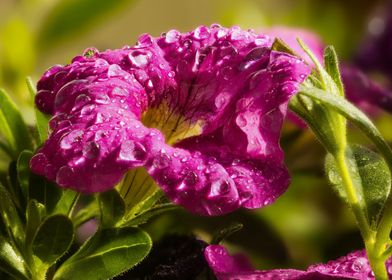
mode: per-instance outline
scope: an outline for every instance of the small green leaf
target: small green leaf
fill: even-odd
[[[54,264],[63,254],[67,252],[72,243],[74,235],[74,231],[72,222],[67,216],[63,215],[54,215],[50,216],[43,221],[39,227],[37,232],[33,239],[32,248],[34,255],[38,257],[41,261],[49,265]]]
[[[234,223],[228,227],[221,230],[215,235],[211,242],[211,244],[218,244],[228,237],[229,236],[239,231],[243,228],[243,224],[239,223]]]
[[[82,31],[89,28],[93,28],[103,16],[107,15],[114,11],[119,9],[128,2],[134,2],[130,0],[106,1],[84,0],[61,0],[56,2],[56,3],[42,24],[38,39],[38,42],[44,42],[41,47],[50,47],[54,42],[58,42],[67,37],[74,36],[78,34]]]
[[[162,203],[164,204],[159,204],[152,207],[138,214],[133,218],[131,220],[127,220],[124,224],[124,225],[129,226],[137,226],[145,223],[152,218],[158,215],[162,214],[166,212],[176,210],[180,208],[178,206],[171,203]]]
[[[41,204],[45,205],[46,211],[49,214],[53,213],[57,204],[62,197],[63,191],[57,186],[53,183],[40,176],[31,173],[30,176],[29,199],[35,199]]]
[[[100,210],[98,204],[98,200],[94,199],[86,205],[76,213],[74,217],[72,219],[74,224],[76,228],[80,226],[82,224],[86,222],[91,219],[99,217],[100,213]]]
[[[46,140],[48,136],[48,124],[50,117],[50,116],[43,113],[33,104],[35,116],[37,132],[38,132],[38,136],[36,140],[38,144],[39,145],[43,144]],[[36,91],[33,83],[30,77],[29,76],[26,80],[27,86],[31,96],[33,100],[35,99]]]
[[[7,232],[11,240],[15,240],[20,248],[21,248],[24,242],[24,227],[22,223],[16,208],[11,198],[9,193],[4,186],[0,184],[0,217],[2,218],[3,222],[7,227]]]
[[[7,147],[12,151],[11,157],[16,160],[20,152],[24,150],[32,150],[33,148],[32,141],[27,127],[23,119],[21,114],[16,105],[11,99],[7,93],[2,89],[0,89],[0,134],[5,138]]]
[[[22,256],[17,249],[12,246],[9,242],[0,235],[0,270],[3,270],[16,279],[27,279],[25,280],[31,279],[30,272],[29,272],[25,261]]]
[[[45,206],[33,199],[29,201],[27,208],[26,215],[27,220],[26,231],[25,246],[30,253],[31,251],[31,246],[35,235],[38,228],[41,223],[41,221],[45,215]]]
[[[364,206],[368,216],[369,224],[376,228],[380,216],[391,189],[391,175],[385,160],[378,154],[364,147],[357,145],[352,145],[350,148],[354,163],[351,162],[349,168],[350,174],[354,180],[354,185],[358,194],[362,196],[364,200]],[[326,170],[329,180],[337,189],[341,197],[346,198],[345,191],[333,157],[329,154],[326,159]]]
[[[324,63],[326,72],[330,75],[332,79],[335,83],[339,91],[342,96],[344,95],[344,90],[339,68],[338,58],[335,49],[331,46],[327,46],[325,50],[324,51]]]
[[[61,196],[54,208],[54,209],[51,214],[62,214],[70,216],[75,205],[79,197],[79,193],[70,189],[66,189],[62,191]]]
[[[286,53],[299,57],[301,57],[281,39],[276,37],[273,43],[271,48],[272,50]]]
[[[29,186],[30,170],[29,163],[33,153],[30,151],[24,150],[19,156],[17,163],[17,175],[22,194],[25,200],[26,202],[28,198]]]
[[[130,269],[142,261],[147,255],[151,249],[152,243],[149,235],[140,229],[131,227],[124,228],[108,228],[100,230],[91,238],[71,257],[62,264],[56,272],[54,276],[54,280],[67,279],[97,280],[97,274],[100,279],[109,279],[125,271]]]
[[[125,204],[122,198],[115,188],[111,190],[107,191],[99,194],[98,199],[100,208],[101,218],[101,224],[100,222],[101,227],[111,227],[115,225],[124,215],[125,211]]]

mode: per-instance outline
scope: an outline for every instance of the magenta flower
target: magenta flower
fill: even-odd
[[[205,257],[210,267],[214,272],[218,280],[241,279],[241,280],[250,279],[262,279],[267,280],[271,279],[290,280],[298,280],[347,279],[370,280],[375,279],[364,250],[351,253],[334,261],[330,261],[326,264],[319,264],[311,266],[305,271],[292,269],[256,270],[254,270],[245,257],[239,254],[230,256],[225,248],[219,245],[210,245],[204,250]],[[389,277],[392,277],[392,261],[391,259],[386,262],[388,269]]]
[[[227,29],[214,24],[211,28],[201,26],[191,32],[182,34],[174,29],[157,38],[153,38],[146,34],[141,36],[136,46],[101,52],[90,48],[83,56],[76,56],[70,65],[53,67],[46,72],[38,83],[37,105],[39,109],[54,116],[50,122],[51,133],[49,138],[31,161],[32,170],[64,187],[87,193],[105,191],[117,184],[128,170],[139,167],[144,167],[170,199],[195,213],[206,215],[218,215],[232,211],[240,207],[257,208],[271,203],[284,192],[289,182],[289,175],[283,163],[283,153],[278,144],[282,122],[286,114],[288,101],[308,74],[310,70],[303,61],[290,55],[270,50],[272,42],[269,37],[234,27]]]

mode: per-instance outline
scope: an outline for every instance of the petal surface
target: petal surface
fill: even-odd
[[[107,190],[119,182],[127,171],[139,167],[144,167],[157,183],[173,201],[198,214],[207,215],[218,215],[227,213],[241,207],[256,208],[272,203],[289,185],[289,176],[283,162],[283,154],[279,146],[279,137],[289,98],[296,93],[298,86],[309,74],[310,68],[301,60],[288,54],[272,51],[270,37],[235,27],[227,28],[214,25],[210,27],[201,26],[191,32],[183,33],[172,30],[157,38],[145,34],[140,37],[137,45],[117,50],[98,51],[90,48],[83,56],[76,56],[70,65],[53,67],[46,72],[38,83],[36,103],[40,110],[54,116],[50,123],[52,131],[48,140],[31,161],[32,170],[63,186],[87,193]]]

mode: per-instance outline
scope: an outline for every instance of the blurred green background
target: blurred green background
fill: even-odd
[[[366,0],[204,0],[193,1],[177,0],[116,0],[0,0],[0,86],[6,89],[24,110],[27,121],[31,120],[32,102],[25,85],[25,76],[32,76],[35,82],[49,66],[56,64],[65,64],[88,47],[93,46],[101,50],[108,48],[119,48],[125,45],[133,45],[139,34],[149,33],[155,36],[170,29],[189,31],[202,24],[220,23],[225,26],[238,25],[244,28],[258,29],[275,25],[284,25],[307,28],[318,33],[326,43],[335,45],[339,56],[348,62],[355,53],[359,44],[370,27],[371,20],[381,15],[386,1]],[[165,234],[176,232],[188,233],[192,232],[207,240],[218,230],[235,221],[244,223],[244,229],[227,240],[227,246],[247,253],[258,268],[283,267],[294,267],[303,268],[310,264],[338,257],[353,249],[362,247],[361,240],[351,214],[328,185],[323,172],[324,151],[309,132],[287,125],[281,142],[286,152],[286,161],[293,176],[292,183],[288,191],[273,205],[257,211],[240,211],[221,218],[207,218],[195,217],[183,212],[167,214],[155,220],[145,227],[156,240]]]

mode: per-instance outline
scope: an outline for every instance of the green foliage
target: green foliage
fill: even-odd
[[[98,197],[100,209],[101,216],[101,220],[100,227],[111,227],[121,220],[125,213],[125,204],[122,198],[115,188],[111,190],[107,191],[99,194]]]
[[[29,187],[30,173],[29,162],[33,154],[31,151],[26,150],[21,152],[18,158],[17,163],[17,176],[20,188],[24,198],[26,202],[28,198]]]
[[[93,280],[97,279],[98,274],[100,279],[108,279],[128,270],[137,264],[146,257],[151,248],[152,244],[150,237],[143,231],[137,228],[129,227],[124,228],[108,228],[100,230],[90,239],[71,257],[61,265],[54,276],[55,280],[66,279],[78,279]]]
[[[3,237],[0,234],[0,269],[17,279],[27,279],[25,280],[31,279],[30,273],[28,270],[27,265],[22,256],[20,252],[10,243]]]
[[[26,125],[23,119],[21,114],[16,105],[11,99],[9,95],[2,89],[0,89],[0,133],[4,138],[3,147],[10,157],[16,160],[18,157],[19,153],[26,149],[29,150],[33,149],[31,138]]]
[[[44,143],[48,136],[48,124],[50,116],[47,115],[43,113],[33,104],[35,117],[37,131],[36,140],[37,144],[40,145]],[[36,91],[34,87],[33,83],[30,77],[26,78],[26,83],[32,99],[34,100],[35,99]]]
[[[354,185],[358,194],[364,201],[364,206],[367,214],[369,225],[370,223],[375,230],[377,227],[379,218],[391,189],[391,175],[388,166],[383,158],[376,153],[362,146],[356,145],[352,145],[347,149],[351,150],[346,154],[351,176],[354,178]],[[341,197],[347,200],[347,195],[340,176],[334,157],[329,153],[326,158],[326,172],[329,179],[333,186],[336,187],[338,192]]]
[[[41,261],[49,266],[53,264],[63,255],[67,252],[72,243],[74,234],[73,225],[71,221],[67,216],[61,215],[54,215],[50,216],[43,221],[39,227],[34,237],[32,244],[32,248],[34,255],[38,257]]]

